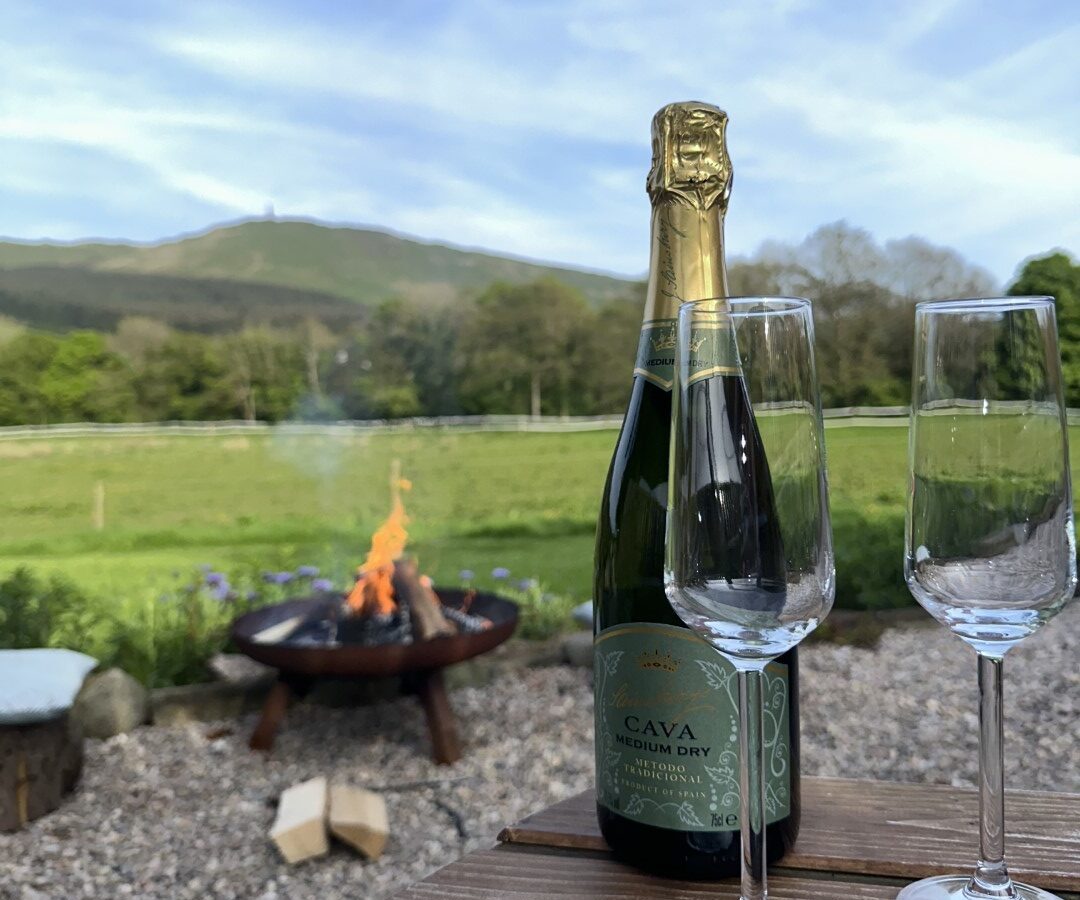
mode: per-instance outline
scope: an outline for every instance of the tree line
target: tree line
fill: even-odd
[[[229,334],[209,334],[176,329],[148,316],[125,317],[111,331],[76,330],[63,333],[11,328],[0,344],[0,425],[80,421],[98,422],[242,419],[270,421],[388,418],[466,414],[586,415],[622,412],[627,400],[644,299],[644,284],[628,285],[626,295],[592,307],[576,289],[546,277],[525,285],[496,284],[455,304],[432,305],[404,298],[389,299],[348,327],[311,317],[298,324],[245,326]],[[729,270],[733,295],[783,294],[805,296],[814,301],[819,374],[826,406],[903,404],[908,402],[914,301],[921,299],[985,295],[998,290],[990,275],[954,253],[914,237],[879,245],[864,231],[839,223],[821,228],[799,245],[766,244],[752,258],[732,261]],[[1049,293],[1056,297],[1069,402],[1080,406],[1080,265],[1059,251],[1027,262],[1009,291],[1016,294]]]

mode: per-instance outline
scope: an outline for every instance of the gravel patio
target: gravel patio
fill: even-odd
[[[489,846],[503,824],[588,787],[592,780],[592,688],[588,670],[556,666],[530,669],[488,687],[459,689],[452,697],[466,745],[466,758],[452,767],[438,768],[428,758],[427,736],[419,708],[410,698],[354,710],[304,706],[293,711],[270,759],[249,752],[245,744],[252,719],[160,729],[149,727],[102,742],[89,741],[82,785],[61,809],[14,835],[0,835],[0,898],[258,898],[379,900],[474,848]],[[937,626],[887,631],[876,651],[816,643],[802,650],[803,773],[971,785],[977,772],[975,657]],[[1007,770],[1010,787],[1080,792],[1080,605],[1012,653],[1006,663]],[[326,858],[291,868],[280,863],[266,836],[280,790],[319,773],[386,792],[392,835],[385,856],[369,864],[339,846]]]

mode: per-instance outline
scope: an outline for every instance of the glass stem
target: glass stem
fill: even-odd
[[[766,839],[764,815],[764,766],[762,669],[738,670],[740,730],[741,900],[765,900],[767,896],[766,869]]]
[[[979,781],[980,803],[980,858],[966,894],[978,898],[1013,898],[1018,897],[1007,870],[1004,858],[1004,776],[1003,741],[1002,658],[978,654],[978,673],[980,704],[980,758]]]

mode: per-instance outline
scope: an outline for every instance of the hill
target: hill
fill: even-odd
[[[329,294],[286,287],[221,279],[195,278],[89,270],[75,266],[38,266],[0,270],[0,316],[42,329],[58,331],[80,328],[111,331],[124,316],[138,315],[151,317],[185,330],[208,332],[230,332],[251,324],[287,325],[312,316],[335,330],[356,323],[367,312],[352,301]]]
[[[0,242],[0,313],[57,327],[69,327],[107,307],[110,313],[161,315],[160,309],[172,309],[177,298],[202,299],[218,307],[244,306],[246,316],[261,306],[261,292],[255,287],[270,286],[291,291],[267,296],[279,316],[293,302],[296,316],[307,314],[309,303],[321,308],[320,317],[340,300],[370,305],[392,296],[408,296],[434,305],[455,299],[463,291],[481,290],[495,280],[520,283],[551,275],[579,289],[594,304],[626,293],[628,281],[608,276],[535,263],[401,237],[378,230],[329,226],[303,221],[258,220],[222,226],[200,234],[150,245],[90,242],[72,244]]]

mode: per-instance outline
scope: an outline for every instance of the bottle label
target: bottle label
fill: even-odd
[[[717,375],[742,373],[733,330],[729,322],[719,323],[712,322],[693,326],[687,363],[687,385]],[[640,376],[669,392],[674,385],[677,339],[676,319],[656,319],[645,322],[642,328],[634,372],[635,376]]]
[[[654,623],[629,623],[605,629],[595,638],[594,653],[596,688],[595,735],[598,802],[619,815],[647,825],[683,831],[734,831],[739,829],[739,746],[738,685],[736,669],[689,629]],[[764,716],[766,820],[770,824],[789,816],[791,808],[791,775],[788,666],[771,662],[764,673]]]

